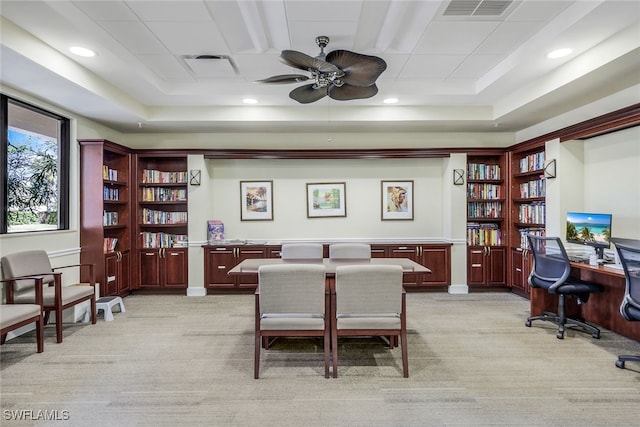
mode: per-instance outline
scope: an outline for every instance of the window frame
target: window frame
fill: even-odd
[[[33,233],[69,230],[70,204],[70,119],[60,115],[4,94],[0,94],[0,165],[2,165],[2,177],[0,188],[0,235],[17,235],[23,233]],[[58,195],[58,224],[56,230],[36,230],[8,232],[8,163],[8,134],[9,122],[8,117],[9,103],[16,105],[60,122],[60,139],[58,143],[59,166],[58,175],[59,184]]]

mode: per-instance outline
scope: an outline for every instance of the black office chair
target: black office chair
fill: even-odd
[[[530,286],[534,288],[543,288],[549,293],[558,295],[558,306],[557,313],[546,312],[539,316],[530,316],[524,324],[529,328],[534,320],[550,321],[558,325],[557,339],[563,339],[566,324],[578,326],[591,333],[593,338],[600,339],[600,330],[596,327],[587,323],[582,319],[570,318],[566,316],[566,297],[577,297],[579,303],[586,303],[591,293],[602,292],[604,288],[598,284],[583,281],[570,276],[570,261],[561,240],[557,237],[542,237],[528,234],[527,238],[534,258],[534,267],[528,279]]]
[[[628,239],[625,243],[611,239],[614,243],[625,273],[626,283],[625,295],[620,307],[620,312],[624,319],[631,321],[640,321],[640,241],[629,242]],[[640,355],[620,355],[615,364],[618,368],[624,368],[626,361],[640,362]]]

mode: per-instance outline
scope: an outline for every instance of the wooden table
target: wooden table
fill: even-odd
[[[321,260],[306,260],[302,259],[290,260],[284,260],[280,258],[264,258],[260,259],[246,259],[242,261],[227,273],[231,275],[242,275],[257,274],[260,266],[264,265],[287,264],[324,264],[327,276],[330,277],[334,276],[337,267],[347,265],[400,265],[406,274],[417,274],[420,286],[422,279],[422,275],[431,273],[430,269],[408,258],[382,258],[360,259],[333,259],[325,258]]]
[[[619,312],[619,308],[624,296],[626,283],[624,272],[620,269],[616,269],[602,265],[594,266],[584,263],[571,262],[571,276],[582,280],[600,284],[604,287],[604,292],[591,294],[587,303],[578,305],[575,299],[567,299],[567,315],[582,317],[588,322],[607,329],[640,342],[640,322],[634,322],[626,321]],[[557,312],[557,296],[549,294],[546,290],[538,288],[531,288],[531,316],[541,315],[543,311]]]

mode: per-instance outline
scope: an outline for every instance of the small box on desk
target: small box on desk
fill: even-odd
[[[218,220],[209,220],[207,223],[207,230],[208,242],[211,244],[224,240],[224,225],[222,221]]]

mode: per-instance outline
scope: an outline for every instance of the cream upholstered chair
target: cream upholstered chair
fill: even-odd
[[[7,286],[5,290],[7,304],[33,304],[35,299],[35,286],[43,287],[43,297],[42,310],[45,314],[44,319],[45,326],[48,321],[51,312],[55,312],[56,332],[56,338],[58,343],[62,342],[62,319],[64,310],[85,301],[89,301],[91,313],[91,323],[96,324],[95,274],[93,264],[78,264],[52,268],[47,253],[43,250],[33,250],[13,253],[2,257],[1,262],[5,279],[17,278],[25,276],[34,277],[27,279],[15,279],[14,286]],[[62,286],[61,273],[54,270],[71,267],[84,267],[89,269],[90,282],[71,286]]]
[[[44,322],[42,312],[42,288],[36,288],[35,293],[35,304],[4,304],[0,305],[0,344],[4,344],[7,336],[7,333],[19,328],[35,322],[35,326],[37,347],[37,352],[40,353],[44,351]],[[0,283],[5,283],[5,286],[14,286],[16,282],[15,278],[7,280],[1,280]]]
[[[324,343],[324,354],[325,378],[329,377],[330,350],[329,299],[325,284],[325,269],[324,265],[308,264],[284,264],[280,265],[264,265],[259,268],[259,285],[255,295],[255,353],[254,378],[259,379],[260,356],[263,338],[276,337],[307,337],[312,336],[323,337]]]
[[[313,259],[317,260],[323,258],[323,245],[320,243],[287,243],[282,245],[281,250],[281,259]]]
[[[402,349],[403,375],[406,379],[409,375],[406,324],[406,294],[402,285],[403,270],[400,265],[347,265],[336,267],[335,288],[331,291],[333,371],[333,376],[337,378],[338,364],[338,338],[342,336],[379,336],[400,337],[400,345]]]
[[[371,259],[371,247],[369,244],[361,243],[338,243],[329,245],[329,257],[332,259]]]

